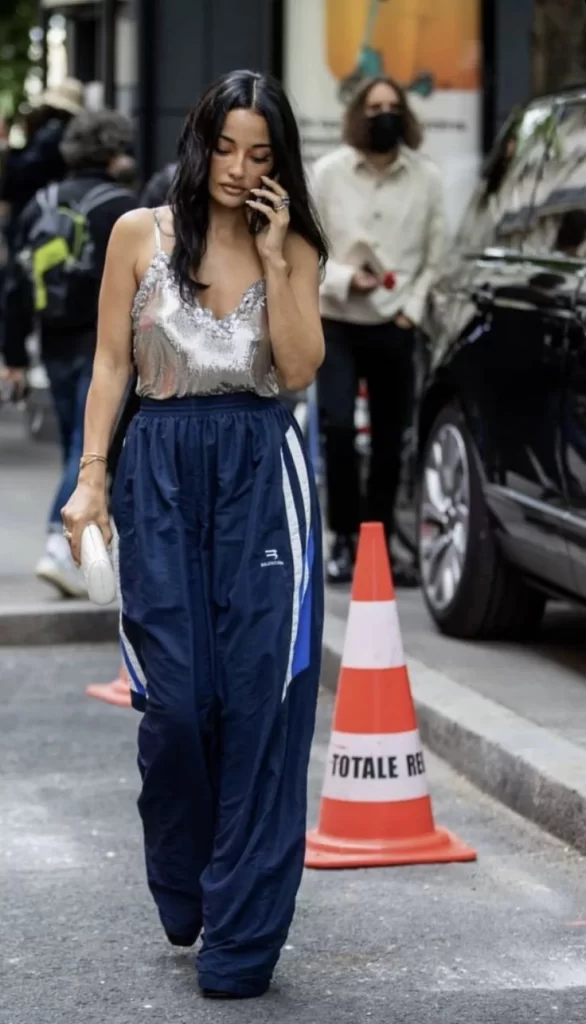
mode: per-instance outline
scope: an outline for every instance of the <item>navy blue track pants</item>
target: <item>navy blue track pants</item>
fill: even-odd
[[[166,931],[188,938],[205,929],[198,964],[200,986],[245,995],[261,994],[268,986],[291,923],[303,866],[306,819],[306,782],[319,679],[323,617],[321,526],[315,486],[295,420],[279,401],[244,395],[143,402],[128,431],[114,488],[113,509],[117,531],[121,592],[121,639],[135,707],[144,713],[139,729],[139,766],[143,783],[139,804],[144,830],[148,882]]]

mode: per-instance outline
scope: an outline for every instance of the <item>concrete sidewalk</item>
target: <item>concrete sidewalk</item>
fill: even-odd
[[[28,645],[115,640],[117,613],[115,608],[99,609],[89,603],[62,599],[53,588],[35,578],[35,566],[44,548],[47,516],[62,466],[57,444],[31,440],[23,410],[13,407],[0,405],[0,644]]]
[[[398,600],[412,688],[424,744],[484,790],[565,841],[586,853],[586,667],[580,660],[585,650],[576,643],[568,666],[567,637],[584,636],[585,613],[553,606],[545,622],[540,644],[531,646],[462,644],[439,636],[427,616],[420,593],[398,592]],[[323,682],[329,689],[336,689],[343,648],[349,593],[329,592],[326,597]],[[558,643],[563,648],[562,664],[551,666]]]
[[[0,606],[43,601],[54,602],[58,599],[52,589],[34,578],[34,569],[44,547],[47,515],[57,485],[60,469],[60,452],[55,444],[31,441],[23,411],[15,407],[0,405],[0,473],[1,489],[0,512]]]

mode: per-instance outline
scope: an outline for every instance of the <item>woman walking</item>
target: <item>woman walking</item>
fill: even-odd
[[[323,612],[321,530],[314,484],[296,425],[277,397],[279,386],[299,390],[311,382],[325,354],[317,296],[326,247],[309,202],[295,118],[280,86],[268,76],[235,71],[209,89],[184,126],[170,207],[134,212],[120,220],[112,237],[102,286],[98,346],[87,407],[84,448],[78,487],[62,516],[77,559],[84,525],[96,521],[109,541],[105,472],[109,437],[130,372],[133,351],[142,406],[129,429],[114,487],[113,510],[118,536],[123,651],[132,681],[134,705],[144,713],[139,730],[139,765],[143,782],[139,804],[144,830],[148,881],[169,939],[174,945],[193,945],[204,927],[198,962],[200,987],[210,997],[247,998],[266,992],[293,916],[303,866],[307,770],[317,697]]]

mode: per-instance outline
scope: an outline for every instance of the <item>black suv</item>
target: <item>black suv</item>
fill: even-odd
[[[519,635],[538,624],[548,597],[586,601],[586,87],[539,100],[512,117],[501,134],[430,300],[425,331],[418,344],[414,418],[404,461],[398,525],[403,535],[418,549],[424,596],[433,618],[444,632],[464,639]]]

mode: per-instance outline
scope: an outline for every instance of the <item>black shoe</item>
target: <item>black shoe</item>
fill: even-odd
[[[201,989],[202,996],[207,999],[218,1000],[243,1000],[259,998],[266,994],[269,988],[268,982],[267,985],[256,992],[240,993],[236,993],[219,990],[204,988]]]
[[[208,989],[202,989],[202,994],[204,998],[218,1000],[236,1000],[244,998],[233,993],[219,991]]]
[[[166,931],[167,938],[171,945],[176,947],[187,948],[192,947],[196,942],[199,937],[201,929],[197,933],[187,936],[182,936]]]
[[[353,575],[355,552],[355,548],[354,543],[351,537],[343,536],[337,536],[333,542],[328,560],[326,566],[326,579],[329,584],[347,584],[352,581]]]

